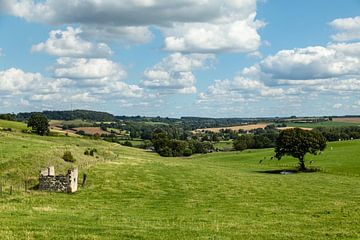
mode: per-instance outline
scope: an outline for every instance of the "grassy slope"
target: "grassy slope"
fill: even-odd
[[[325,153],[319,156],[308,158],[314,160],[313,165],[323,168],[326,172],[288,175],[276,175],[260,173],[261,170],[280,169],[292,166],[297,162],[289,158],[279,161],[269,160],[273,153],[271,149],[201,155],[187,159],[181,158],[160,158],[155,154],[103,142],[61,137],[40,137],[15,133],[7,133],[0,136],[0,147],[4,153],[0,159],[1,163],[18,155],[18,162],[28,153],[28,148],[20,148],[25,143],[34,146],[42,157],[28,159],[33,163],[46,156],[58,157],[65,145],[71,149],[79,159],[80,163],[88,166],[88,187],[72,195],[32,191],[29,193],[17,192],[11,196],[4,193],[0,198],[0,235],[2,239],[130,239],[360,239],[360,232],[358,225],[360,218],[359,212],[360,180],[360,141],[331,143]],[[89,146],[95,146],[100,150],[99,159],[89,159],[82,156],[83,149]],[[17,163],[14,161],[10,165],[3,167],[1,171],[17,168]],[[58,158],[55,163],[62,164]]]
[[[0,119],[0,128],[10,128],[14,130],[23,130],[27,129],[27,125],[25,123],[12,121],[8,121]]]

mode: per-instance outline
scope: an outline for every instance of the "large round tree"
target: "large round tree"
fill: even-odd
[[[29,119],[28,122],[28,127],[31,127],[33,131],[40,135],[44,135],[49,133],[49,122],[45,115],[44,115],[41,113],[33,113]]]
[[[316,155],[319,151],[323,151],[326,146],[326,139],[321,135],[323,134],[313,131],[309,131],[298,128],[288,129],[281,132],[276,142],[275,155],[276,158],[281,159],[283,156],[288,155],[298,159],[299,161],[299,167],[300,171],[306,170],[304,157],[308,153]]]

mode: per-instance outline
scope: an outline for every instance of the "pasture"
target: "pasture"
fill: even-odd
[[[42,137],[28,134],[0,132],[0,167],[2,183],[2,193],[0,197],[0,239],[213,239],[359,239],[360,205],[360,140],[330,143],[324,153],[318,156],[307,156],[307,165],[311,159],[311,166],[321,169],[320,172],[283,175],[265,173],[272,170],[289,169],[296,167],[297,161],[291,158],[285,158],[281,161],[271,160],[273,149],[249,150],[242,152],[231,152],[196,155],[189,158],[163,158],[155,154],[102,141],[60,136],[56,137]],[[85,171],[88,175],[88,182],[86,187],[73,194],[39,192],[35,190],[25,192],[15,187],[13,194],[9,195],[8,190],[9,184],[15,184],[25,173],[36,178],[36,168],[52,164],[63,169],[70,167],[61,160],[61,155],[64,149],[72,151],[80,168],[80,177]],[[84,156],[83,150],[90,147],[98,148],[98,157]]]

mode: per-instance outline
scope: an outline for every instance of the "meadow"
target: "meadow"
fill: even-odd
[[[0,239],[214,239],[360,239],[360,204],[360,140],[329,143],[323,154],[316,156],[307,156],[307,163],[320,170],[319,172],[284,175],[268,173],[273,170],[292,169],[298,164],[293,158],[285,158],[281,161],[271,160],[273,149],[251,150],[240,152],[223,152],[194,156],[187,158],[163,158],[154,153],[97,140],[61,136],[44,137],[16,132],[0,132],[0,170],[3,189],[0,199]],[[24,192],[19,186],[10,196],[7,188],[11,185],[21,184],[25,175],[36,178],[38,169],[52,163],[61,172],[72,166],[61,159],[64,149],[72,151],[80,168],[80,176],[86,172],[88,176],[87,185],[74,194],[40,192],[35,190]],[[82,154],[86,148],[98,148],[97,158]],[[20,129],[24,126],[16,126]]]

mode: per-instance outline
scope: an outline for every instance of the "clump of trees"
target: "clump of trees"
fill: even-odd
[[[304,156],[308,153],[316,155],[318,152],[323,151],[326,147],[326,138],[324,138],[322,134],[316,131],[309,131],[303,130],[299,128],[293,128],[295,129],[290,129],[282,131],[279,136],[276,142],[275,153],[275,157],[280,160],[283,156],[288,155],[298,159],[299,161],[299,171],[305,171],[306,169]]]
[[[200,142],[196,140],[183,140],[171,139],[167,133],[163,132],[156,132],[153,136],[152,140],[151,140],[155,151],[161,155],[161,156],[168,157],[190,156],[196,153],[206,153],[213,150],[213,145],[208,142]]]
[[[32,128],[32,131],[40,135],[45,135],[49,134],[49,122],[47,118],[44,114],[40,113],[33,113],[29,119],[28,122],[27,126]]]
[[[88,120],[96,122],[100,122],[104,121],[105,122],[116,121],[116,117],[111,114],[105,112],[101,112],[86,110],[75,110],[71,111],[43,111],[42,114],[44,114],[47,118],[51,119],[60,120],[72,120],[79,119]],[[21,121],[24,120],[28,119],[33,113],[19,113],[16,115],[16,119]]]
[[[349,140],[354,139],[360,139],[360,127],[356,126],[349,126],[347,127],[319,127],[315,129],[316,131],[320,133],[329,141]]]
[[[17,115],[8,113],[6,114],[0,114],[0,119],[5,120],[12,121],[16,121],[16,116]]]
[[[279,135],[279,130],[276,129],[274,125],[270,125],[263,129],[255,129],[249,132],[249,134],[242,134],[237,136],[233,142],[233,148],[236,150],[241,151],[247,149],[255,149],[268,148],[272,148],[276,146],[276,141]]]

